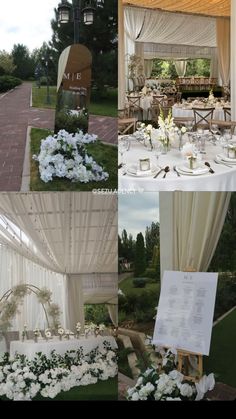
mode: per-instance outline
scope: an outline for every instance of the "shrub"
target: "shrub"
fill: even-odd
[[[147,268],[145,272],[145,276],[150,279],[152,279],[152,281],[148,281],[148,283],[153,283],[157,282],[158,279],[156,269],[152,268]]]
[[[0,92],[5,92],[12,89],[17,86],[21,84],[22,82],[21,80],[17,78],[12,76],[7,76],[7,75],[5,76],[1,76],[0,79]]]
[[[146,279],[144,278],[134,278],[133,281],[133,286],[136,288],[144,288],[146,285]]]
[[[69,133],[75,133],[80,130],[82,130],[85,134],[88,130],[88,120],[86,116],[82,115],[76,116],[78,115],[71,115],[65,112],[61,111],[56,113],[55,122],[55,133],[57,133],[61,130],[65,130]]]

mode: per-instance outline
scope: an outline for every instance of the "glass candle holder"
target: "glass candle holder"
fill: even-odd
[[[150,170],[150,159],[146,158],[148,159],[140,159],[139,162],[140,171],[146,171]]]

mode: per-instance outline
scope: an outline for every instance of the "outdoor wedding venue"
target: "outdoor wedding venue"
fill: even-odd
[[[0,190],[9,191],[88,191],[99,188],[117,189],[117,184],[117,25],[117,0],[73,0],[69,2],[64,0],[43,0],[35,6],[28,0],[24,0],[23,5],[15,4],[12,11],[7,4],[2,12],[0,59]],[[35,27],[31,22],[36,20]],[[39,22],[35,19],[38,14]]]
[[[162,192],[158,193],[144,192],[128,196],[124,195],[119,200],[119,319],[118,342],[119,399],[135,401],[150,400],[155,401],[192,400],[236,400],[235,363],[235,282],[235,220],[236,198],[235,193],[223,192]]]
[[[226,0],[197,1],[137,0],[119,0],[119,89],[118,112],[119,150],[119,186],[123,189],[142,189],[146,191],[172,191],[176,190],[191,191],[234,191],[236,187],[235,179],[236,145],[235,129],[236,123],[235,38],[235,27],[236,5],[234,1]]]
[[[117,347],[116,338],[118,321],[117,316],[117,265],[117,198],[113,196],[99,196],[88,193],[46,193],[1,193],[0,198],[0,400],[24,401],[31,400],[117,400]]]

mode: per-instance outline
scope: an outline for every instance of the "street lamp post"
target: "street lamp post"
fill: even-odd
[[[46,69],[47,88],[47,92],[46,103],[49,104],[51,103],[49,84],[49,61],[53,59],[53,57],[48,53],[50,52],[46,51],[45,56],[42,57],[42,61],[44,62]]]
[[[74,44],[79,43],[80,33],[80,26],[82,22],[82,16],[83,18],[83,23],[87,25],[93,24],[94,18],[94,14],[96,10],[96,7],[102,6],[104,4],[104,0],[72,0],[72,5],[66,0],[62,0],[58,7],[58,19],[59,23],[69,23],[72,19],[74,23]],[[71,20],[71,16],[73,17]]]

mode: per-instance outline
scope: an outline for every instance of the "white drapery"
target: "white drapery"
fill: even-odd
[[[236,122],[236,69],[236,58],[235,49],[236,29],[236,3],[235,1],[231,1],[231,119]]]
[[[192,268],[198,271],[207,271],[217,245],[222,230],[230,199],[231,194],[227,192],[176,192],[172,193],[160,193],[160,224],[161,246],[161,262],[162,274],[166,269],[179,270],[184,270],[188,268]]]
[[[119,25],[118,34],[118,46],[119,44],[118,53],[118,87],[119,85],[118,92],[118,109],[123,109],[125,104],[125,95],[126,87],[125,72],[126,74],[125,67],[125,50],[124,29],[124,10],[122,2],[122,0],[118,0],[118,27]]]
[[[66,193],[43,193],[13,194],[1,193],[0,198],[0,213],[17,226],[14,232],[8,222],[6,226],[0,223],[0,243],[7,244],[24,256],[45,267],[60,273],[72,274],[92,272],[115,272],[117,268],[117,197],[97,195],[85,192],[81,194],[64,192]]]
[[[0,246],[0,299],[6,291],[19,284],[24,283],[30,284],[40,288],[47,287],[52,293],[52,301],[60,306],[61,310],[62,310],[61,319],[62,324],[65,325],[65,309],[66,305],[65,290],[66,277],[65,276],[46,269],[34,263],[6,246]],[[31,294],[25,297],[23,304],[20,308],[20,311],[13,320],[13,330],[23,330],[24,324],[27,324],[28,330],[32,330],[38,327],[43,330],[47,325],[45,315],[42,307],[34,294]]]
[[[77,323],[80,322],[82,327],[84,326],[84,308],[83,287],[83,283],[79,275],[67,275],[66,280],[66,299],[67,303],[66,308],[66,325],[70,330],[74,330]]]
[[[107,306],[110,317],[110,318],[112,322],[115,327],[118,327],[118,305],[112,304],[108,304]]]
[[[212,59],[216,54],[216,48],[181,45],[172,44],[168,45],[167,44],[149,43],[144,43],[144,59],[162,58],[163,59],[190,59],[201,58]]]
[[[187,65],[187,61],[185,60],[178,60],[174,61],[175,68],[177,73],[179,77],[184,77],[186,72]]]
[[[145,18],[142,27],[141,31],[137,39],[140,42],[154,42],[162,44],[173,44],[192,45],[204,47],[216,47],[216,19],[211,17],[207,17],[190,15],[186,15],[178,13],[174,13],[174,14],[157,10],[146,10]]]
[[[57,87],[57,91],[58,91],[61,85],[65,71],[69,55],[71,47],[72,46],[69,46],[61,53],[58,64],[58,72]]]
[[[151,77],[153,66],[153,61],[151,58],[150,60],[144,59],[144,72],[146,77],[149,78]]]
[[[217,36],[218,56],[219,70],[223,86],[227,86],[229,85],[230,75],[230,20],[225,18],[218,18],[217,21]]]

